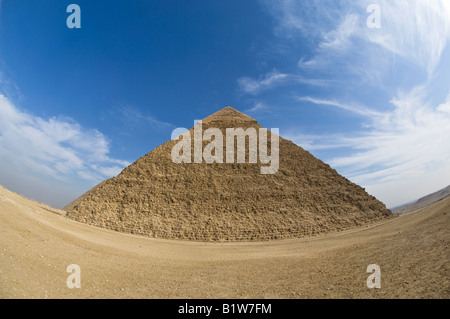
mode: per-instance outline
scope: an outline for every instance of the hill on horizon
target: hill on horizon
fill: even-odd
[[[423,208],[444,199],[445,198],[450,196],[450,184],[449,186],[430,194],[420,198],[414,202],[407,204],[403,205],[392,210],[394,214],[400,215],[412,212]]]

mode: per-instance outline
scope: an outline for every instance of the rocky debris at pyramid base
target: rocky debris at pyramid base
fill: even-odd
[[[171,140],[158,147],[123,170],[118,176],[104,181],[65,208],[68,217],[86,223],[118,231],[158,238],[209,241],[243,241],[303,237],[351,228],[364,225],[393,216],[383,203],[367,193],[364,189],[338,174],[335,170],[292,142],[279,137],[279,167],[276,173],[265,175],[260,173],[261,163],[174,163],[171,158],[171,151],[177,141]],[[226,128],[261,128],[257,121],[228,106],[202,120],[202,131],[212,127],[220,128],[224,133]]]

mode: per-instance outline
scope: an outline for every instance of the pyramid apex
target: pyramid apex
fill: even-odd
[[[210,122],[243,122],[256,123],[258,122],[254,119],[230,106],[227,106],[203,119],[202,121],[203,123]]]

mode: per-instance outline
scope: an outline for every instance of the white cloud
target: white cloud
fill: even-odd
[[[450,38],[450,6],[448,0],[437,0],[433,1],[425,0],[401,0],[395,1],[379,0],[375,2],[381,7],[382,23],[382,28],[377,30],[365,28],[361,29],[361,36],[374,43],[422,67],[431,75],[440,61],[440,57]],[[363,4],[374,2],[371,0],[367,0]]]
[[[347,14],[344,19],[337,28],[324,34],[323,40],[319,45],[319,49],[331,50],[346,50],[351,43],[350,40],[352,36],[358,33],[358,30],[362,27],[359,23],[359,16],[354,14]]]
[[[428,94],[427,89],[421,86],[415,88],[408,92],[400,92],[390,101],[393,107],[392,111],[380,112],[373,114],[367,113],[370,120],[369,132],[352,135],[315,135],[291,134],[291,138],[298,144],[310,150],[329,150],[339,148],[345,148],[353,150],[349,155],[330,158],[327,162],[353,181],[365,187],[369,190],[376,190],[376,194],[390,206],[395,206],[412,200],[427,193],[448,185],[450,178],[450,144],[448,140],[450,133],[450,94],[445,102],[437,106],[429,105],[426,101]],[[364,108],[357,108],[333,101],[323,101],[310,99],[304,99],[315,103],[339,107],[363,115],[365,114]],[[409,188],[398,188],[398,192],[392,191],[401,185],[406,186],[405,181],[409,181]]]
[[[244,111],[244,113],[248,113],[265,112],[270,112],[269,107],[266,105],[260,102],[257,102],[253,107]]]
[[[298,33],[300,33],[304,36],[310,38],[316,38],[319,36],[323,35],[324,27],[328,27],[331,22],[333,25],[337,18],[341,16],[338,2],[334,0],[309,1],[279,0],[275,1],[265,0],[267,1],[263,1],[275,17],[279,25],[275,28],[275,33],[281,37],[295,38]]]
[[[297,97],[296,99],[300,101],[310,102],[311,103],[321,105],[326,105],[336,107],[349,112],[362,116],[367,117],[384,116],[384,114],[361,105],[346,103],[341,103],[334,100],[327,100],[318,98],[308,97]]]
[[[306,1],[283,0],[275,2],[265,1],[278,22],[277,33],[281,38],[291,39],[296,38],[312,38],[318,44],[316,48],[316,55],[307,59],[299,57],[299,67],[304,68],[327,68],[333,59],[334,55],[350,51],[354,56],[353,60],[343,61],[355,69],[355,62],[360,66],[353,73],[367,76],[367,67],[374,66],[370,69],[377,72],[376,65],[382,66],[376,61],[388,52],[408,61],[425,70],[431,76],[439,63],[442,53],[450,38],[450,5],[448,0],[400,0],[396,1],[384,0],[356,0],[343,2],[329,1]],[[367,27],[366,22],[369,15],[366,10],[369,4],[378,4],[381,11],[381,29],[372,29]],[[377,56],[373,55],[374,46],[385,51]],[[355,61],[356,56],[362,61]]]
[[[71,119],[54,117],[46,119],[19,110],[4,96],[0,94],[0,157],[3,163],[0,169],[7,169],[11,166],[5,164],[10,163],[23,168],[30,174],[40,174],[51,176],[57,180],[63,180],[67,181],[76,176],[86,179],[98,181],[117,173],[129,162],[112,158],[108,155],[109,151],[109,145],[104,135],[95,129],[85,129]]]
[[[301,68],[316,68],[320,66],[320,64],[316,58],[310,59],[311,60],[306,60],[305,57],[303,57],[299,60],[298,65]]]
[[[300,83],[315,86],[326,86],[333,81],[322,79],[306,78],[302,76],[293,74],[281,73],[274,71],[266,74],[258,79],[253,79],[249,77],[242,77],[237,80],[240,90],[244,92],[252,95],[256,95],[266,90],[271,89],[278,85],[281,85],[287,83]]]
[[[295,96],[298,101],[331,107],[363,117],[364,130],[359,126],[348,127],[347,133],[316,135],[290,133],[292,140],[308,149],[329,155],[324,159],[346,176],[363,186],[390,206],[400,205],[450,184],[450,142],[450,94],[444,101],[436,102],[443,90],[450,90],[448,79],[448,63],[443,60],[444,52],[449,49],[450,31],[450,0],[399,0],[307,1],[281,0],[265,2],[278,22],[275,31],[279,38],[289,43],[302,40],[309,49],[298,53],[298,71],[343,81],[348,87],[323,93],[334,98]],[[381,29],[367,28],[366,21],[370,13],[366,11],[368,4],[378,4],[381,10]],[[355,88],[361,88],[361,92],[367,92],[364,103],[357,102],[359,92],[353,94],[354,101],[349,102],[349,92],[355,92]],[[391,96],[390,100],[381,101],[385,93]]]
[[[262,78],[257,79],[253,79],[249,77],[242,77],[238,79],[238,84],[241,90],[245,92],[253,95],[258,93],[262,90],[271,88],[275,85],[278,84],[290,75],[281,73],[274,71],[264,75]]]
[[[450,114],[450,95],[449,93],[445,102],[439,105],[437,109],[439,112],[446,113]]]
[[[283,138],[293,141],[296,144],[309,151],[316,151],[336,149],[347,147],[351,147],[352,145],[336,135],[331,136],[307,134],[299,133],[292,129],[287,129],[283,135]]]
[[[149,114],[144,114],[138,109],[134,107],[128,106],[123,106],[116,109],[116,112],[120,115],[120,119],[128,128],[143,125],[149,125],[154,128],[170,128],[175,126],[169,123],[159,120],[153,116]]]

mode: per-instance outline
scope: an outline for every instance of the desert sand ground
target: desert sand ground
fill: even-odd
[[[120,233],[80,223],[61,216],[62,212],[26,199],[0,186],[0,298],[7,298],[446,298],[450,298],[449,257],[450,198],[416,212],[361,228],[308,238],[258,242],[212,243],[154,239]],[[378,264],[381,268],[381,289],[370,289],[365,285],[369,274],[365,271],[369,264]],[[71,263],[81,267],[81,288],[69,289],[65,283],[69,274],[66,270]]]

